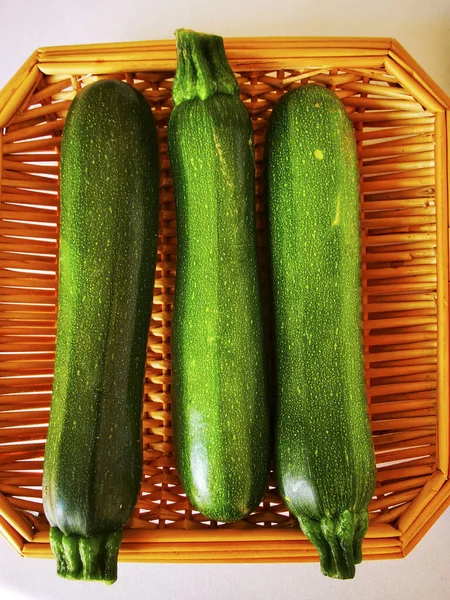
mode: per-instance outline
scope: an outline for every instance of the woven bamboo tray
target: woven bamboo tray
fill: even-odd
[[[240,83],[242,98],[251,116],[255,134],[257,181],[257,207],[262,261],[264,256],[265,228],[261,175],[265,130],[272,106],[289,89],[310,81],[329,86],[342,99],[355,127],[361,170],[361,216],[363,247],[364,345],[368,397],[377,460],[377,486],[370,508],[371,523],[363,547],[365,559],[401,558],[407,554],[450,503],[449,461],[448,302],[449,279],[448,244],[448,152],[450,99],[395,40],[382,38],[258,38],[226,40],[227,54]],[[51,557],[41,497],[42,465],[51,396],[57,312],[59,149],[65,117],[76,90],[100,77],[122,78],[142,91],[154,110],[160,138],[161,172],[160,228],[153,312],[149,337],[143,413],[144,467],[140,498],[126,529],[120,553],[121,561],[184,562],[304,562],[319,559],[279,497],[272,474],[264,500],[256,512],[231,526],[210,521],[194,510],[186,499],[175,468],[171,440],[170,389],[170,332],[176,261],[176,227],[170,166],[167,152],[166,129],[171,107],[171,86],[176,64],[175,41],[42,48],[34,53],[0,93],[0,398],[0,532],[18,552],[27,557]]]

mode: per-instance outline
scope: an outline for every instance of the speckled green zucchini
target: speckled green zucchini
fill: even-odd
[[[58,315],[55,371],[49,428],[45,454],[43,486],[44,509],[51,526],[50,541],[56,557],[58,574],[67,578],[114,582],[117,575],[117,556],[124,526],[136,503],[142,471],[141,410],[148,330],[151,311],[156,254],[159,172],[156,128],[150,107],[139,92],[126,83],[110,80],[95,83],[83,89],[72,102],[64,129],[61,152],[61,211]]]
[[[210,519],[229,522],[244,518],[260,503],[267,482],[269,454],[269,426],[264,364],[262,316],[258,272],[257,238],[255,220],[253,143],[251,121],[239,97],[238,85],[225,57],[222,38],[182,30],[177,33],[178,66],[173,88],[174,109],[169,122],[169,148],[174,180],[177,218],[178,248],[172,339],[173,420],[177,466],[186,494],[195,508]]]
[[[298,519],[302,529],[319,551],[322,571],[331,577],[353,578],[356,564],[361,561],[361,546],[368,524],[367,507],[374,491],[375,477],[374,453],[366,403],[362,337],[361,253],[359,203],[359,173],[354,132],[344,106],[334,93],[319,85],[305,85],[287,93],[275,106],[270,121],[266,149],[268,212],[273,294],[275,353],[277,387],[276,448],[276,469],[279,489],[289,509]]]

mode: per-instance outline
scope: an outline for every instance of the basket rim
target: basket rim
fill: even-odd
[[[326,56],[313,53],[326,44],[330,50],[345,49],[349,53],[340,58],[355,60],[368,59],[366,68],[370,69],[369,63],[380,64],[407,89],[419,95],[424,106],[439,117],[442,130],[447,126],[447,144],[448,148],[450,98],[427,74],[394,38],[360,37],[291,37],[247,37],[225,38],[225,46],[230,55],[230,62],[235,71],[256,70],[263,63],[271,68],[287,58],[280,56],[280,49],[291,52],[288,59],[307,58],[309,64],[316,58],[323,62]],[[44,74],[57,74],[69,66],[75,70],[66,72],[77,76],[77,69],[86,67],[86,61],[80,62],[79,52],[100,54],[88,64],[95,65],[95,74],[117,73],[117,53],[122,54],[125,66],[130,60],[130,68],[122,72],[134,72],[136,64],[140,70],[165,71],[173,70],[175,66],[175,39],[146,41],[88,44],[43,47],[36,50],[0,92],[0,128],[27,97],[37,78]],[[391,558],[406,556],[442,513],[450,504],[450,482],[448,478],[448,456],[441,457],[444,471],[437,469],[426,484],[427,488],[415,505],[407,520],[400,521],[397,529],[390,525],[371,525],[367,539],[382,538],[400,539],[400,547],[384,556]],[[45,532],[32,532],[31,538],[22,514],[0,493],[0,533],[23,556],[46,556],[49,547]],[[236,529],[196,530],[136,530],[128,529],[125,538],[125,546],[149,543],[139,538],[139,533],[162,543],[176,543],[182,537],[185,542],[194,541],[196,536],[204,536],[204,543],[211,549],[217,541],[223,541],[228,534],[236,536]],[[306,540],[300,530],[275,528],[239,530],[239,537],[245,542],[253,541],[258,534],[264,534],[264,540],[271,542],[278,540],[296,542]],[[366,553],[365,558],[380,558],[380,548],[372,553]],[[444,169],[449,156],[444,156],[440,169],[445,184]],[[126,552],[120,560],[136,560],[135,555]],[[130,52],[142,55],[137,62],[129,57]],[[358,50],[374,50],[373,54],[362,55]],[[150,559],[141,548],[140,560]],[[441,422],[441,427],[448,429],[448,419]],[[163,60],[156,58],[160,52],[166,53]],[[442,199],[447,192],[446,187],[440,191]],[[425,496],[428,504],[422,514]],[[261,50],[266,51],[261,59]],[[0,156],[2,138],[0,134]],[[187,560],[178,558],[179,563]],[[306,56],[305,50],[312,51]],[[239,562],[250,562],[245,559]]]

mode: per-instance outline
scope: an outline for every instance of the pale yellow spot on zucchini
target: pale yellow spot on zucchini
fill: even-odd
[[[336,209],[335,216],[333,221],[332,226],[336,226],[339,225],[340,217],[340,198],[341,200],[340,193],[337,198]]]
[[[316,149],[314,152],[314,154],[315,158],[319,160],[323,160],[324,156],[322,151],[320,149]]]

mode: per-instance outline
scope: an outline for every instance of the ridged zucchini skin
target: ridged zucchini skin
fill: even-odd
[[[289,509],[298,519],[302,529],[319,551],[322,571],[332,577],[353,578],[356,564],[361,561],[361,546],[368,524],[367,508],[375,486],[375,461],[365,391],[362,332],[361,250],[359,200],[359,172],[354,132],[344,107],[336,95],[322,86],[309,84],[288,92],[275,106],[270,119],[266,148],[266,173],[273,304],[276,375],[276,396],[275,459],[279,489]]]
[[[178,247],[171,348],[172,354],[172,413],[177,467],[187,496],[196,509],[210,519],[227,522],[238,520],[249,514],[261,501],[267,483],[269,460],[269,415],[264,363],[262,315],[259,280],[254,195],[254,169],[252,128],[248,114],[240,99],[236,80],[226,60],[222,38],[182,30],[177,32],[178,65],[173,90],[175,106],[170,117],[168,139],[175,191]]]
[[[129,84],[113,80],[103,80],[88,86],[78,93],[71,105],[64,128],[61,152],[61,204],[58,312],[55,369],[49,429],[45,452],[43,487],[44,510],[51,526],[50,541],[57,560],[58,575],[68,578],[114,582],[117,575],[117,557],[123,527],[136,504],[142,469],[141,413],[148,330],[152,304],[158,220],[159,168],[156,127],[151,110],[144,97]]]

